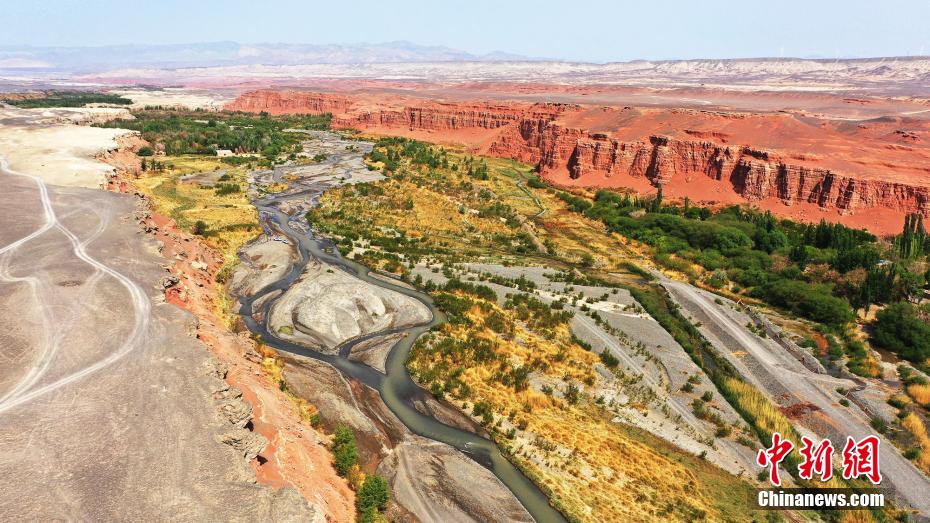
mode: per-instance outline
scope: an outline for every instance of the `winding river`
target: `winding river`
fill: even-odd
[[[538,522],[565,521],[564,517],[552,507],[540,489],[503,456],[494,442],[467,431],[452,427],[420,412],[414,406],[415,400],[424,398],[427,393],[414,383],[405,366],[411,348],[419,336],[446,320],[427,294],[373,277],[367,268],[353,261],[341,257],[333,242],[314,233],[304,218],[306,207],[293,204],[300,201],[313,206],[324,191],[352,178],[352,169],[343,166],[353,163],[364,168],[361,162],[363,148],[370,148],[370,143],[361,148],[352,146],[333,133],[310,133],[315,140],[333,141],[338,147],[327,147],[327,158],[314,169],[336,171],[338,176],[302,178],[298,175],[290,177],[288,191],[256,198],[253,202],[259,211],[264,225],[270,229],[276,229],[297,246],[299,258],[289,273],[252,296],[240,298],[240,314],[249,329],[260,336],[264,343],[276,349],[329,363],[345,375],[356,379],[377,390],[387,406],[411,432],[453,446],[493,472],[511,491]],[[423,303],[432,313],[432,320],[414,327],[377,332],[345,343],[335,355],[322,354],[311,349],[279,339],[264,324],[253,319],[253,304],[269,293],[279,290],[286,291],[297,279],[311,259],[318,259],[372,285],[404,294]],[[386,375],[366,365],[349,360],[347,356],[354,345],[368,339],[398,332],[407,333],[391,349],[385,365]],[[270,174],[272,181],[280,183],[287,172],[294,173],[287,167],[279,167]],[[269,316],[268,312],[278,297],[262,302],[265,322]]]

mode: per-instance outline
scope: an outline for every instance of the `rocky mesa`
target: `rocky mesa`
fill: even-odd
[[[302,91],[261,90],[246,92],[228,105],[227,109],[274,113],[333,113],[333,126],[410,137],[436,142],[463,144],[475,152],[538,164],[541,176],[558,185],[593,187],[624,187],[647,193],[661,184],[667,196],[720,204],[751,202],[782,216],[811,221],[823,218],[881,233],[897,232],[906,213],[930,214],[930,148],[927,144],[930,122],[922,114],[889,116],[862,120],[831,118],[799,110],[762,112],[674,107],[592,106],[583,104],[522,101],[479,101],[463,98],[447,101],[404,95],[387,96],[382,93],[318,93]],[[836,104],[853,103],[838,97]]]

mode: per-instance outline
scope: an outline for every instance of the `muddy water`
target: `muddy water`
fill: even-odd
[[[337,146],[326,148],[327,159],[314,168],[311,176],[297,178],[285,192],[255,199],[254,203],[261,213],[264,225],[281,233],[297,246],[300,258],[290,272],[252,297],[240,299],[240,313],[249,329],[260,335],[264,343],[276,349],[323,361],[332,365],[342,373],[358,380],[377,390],[390,410],[415,434],[451,445],[490,470],[507,486],[536,520],[541,522],[565,521],[564,517],[548,504],[548,500],[538,487],[507,460],[492,441],[442,423],[415,410],[413,402],[427,394],[413,382],[405,366],[412,345],[420,335],[446,320],[428,295],[372,277],[364,266],[341,257],[332,241],[314,233],[304,219],[306,205],[313,205],[321,193],[339,183],[359,181],[353,178],[353,171],[360,168],[362,154],[370,145],[348,149],[337,135],[329,133],[313,133],[316,140],[329,141]],[[433,314],[430,322],[411,328],[383,331],[344,344],[337,355],[325,355],[299,345],[281,340],[268,330],[266,324],[254,321],[252,304],[267,293],[277,290],[286,291],[302,273],[305,266],[312,258],[330,264],[367,283],[398,292],[422,302]],[[365,365],[348,360],[347,356],[354,345],[369,338],[402,331],[408,333],[393,346],[386,362],[386,376]],[[286,168],[280,168],[266,175],[266,179],[280,182],[285,175],[297,173]],[[263,304],[266,322],[276,298]],[[337,176],[318,176],[324,171]]]

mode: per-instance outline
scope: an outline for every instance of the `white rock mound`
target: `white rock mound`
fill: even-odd
[[[364,282],[332,266],[315,261],[308,264],[299,280],[275,303],[270,312],[268,323],[270,330],[283,339],[309,346],[322,352],[333,352],[336,347],[348,340],[371,333],[384,330],[412,326],[429,320],[431,316],[429,309],[418,301],[405,295]]]

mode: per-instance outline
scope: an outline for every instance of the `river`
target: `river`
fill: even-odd
[[[356,183],[364,180],[363,153],[370,149],[370,144],[346,141],[334,133],[314,132],[312,145],[325,148],[327,158],[311,169],[317,176],[300,177],[300,168],[280,167],[266,174],[270,181],[289,184],[285,192],[257,197],[253,202],[259,211],[264,225],[270,230],[275,229],[296,245],[299,257],[293,268],[283,277],[252,296],[240,298],[240,314],[249,329],[260,336],[265,344],[278,350],[316,359],[330,364],[346,376],[356,379],[377,390],[386,405],[410,431],[421,436],[451,445],[490,470],[506,485],[532,516],[539,522],[565,521],[564,517],[550,505],[543,492],[517,468],[504,457],[494,442],[467,431],[452,427],[420,412],[414,407],[414,400],[428,394],[412,380],[405,364],[413,344],[420,335],[446,320],[427,294],[372,277],[366,267],[342,257],[332,241],[315,233],[304,217],[307,207],[314,205],[323,192],[342,183]],[[276,290],[286,291],[297,279],[311,259],[317,259],[340,269],[369,284],[401,293],[423,303],[433,314],[429,322],[414,327],[377,332],[345,343],[336,355],[328,355],[278,338],[268,330],[267,325],[254,319],[252,305],[263,296]],[[407,333],[391,349],[383,374],[366,365],[349,360],[347,356],[354,345],[367,339],[397,332]],[[261,316],[267,321],[268,313],[278,296],[262,304],[265,314]],[[327,175],[319,176],[320,171],[328,171]]]

